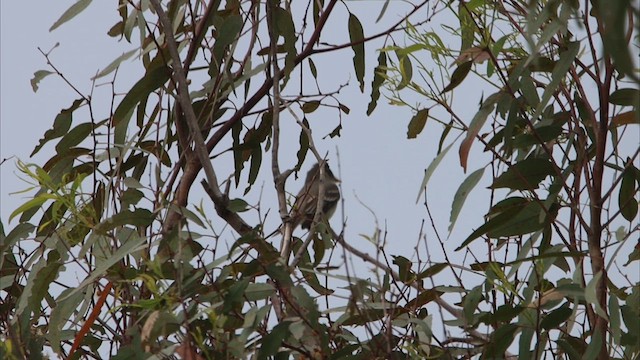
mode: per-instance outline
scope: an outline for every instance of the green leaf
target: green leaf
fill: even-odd
[[[31,199],[23,204],[13,211],[9,217],[10,222],[14,217],[30,210],[34,208],[40,208],[46,201],[51,200],[55,200],[57,196],[50,194],[46,193],[42,193]]]
[[[494,189],[501,188],[509,188],[515,190],[528,190],[537,189],[542,181],[548,176],[555,174],[553,166],[551,162],[545,159],[532,158],[528,158],[517,163],[511,166],[502,174],[497,178],[494,181],[490,188]]]
[[[461,52],[473,46],[474,39],[474,35],[476,30],[476,25],[473,20],[472,15],[468,10],[469,5],[468,2],[462,2],[462,0],[459,4],[458,18],[460,23],[461,35],[461,47],[460,52]]]
[[[386,76],[387,58],[385,52],[381,51],[378,57],[378,65],[375,67],[372,85],[371,99],[368,105],[367,114],[369,117],[376,107],[377,106],[377,102],[380,96],[380,88],[384,82]]]
[[[640,109],[640,90],[633,88],[625,88],[623,89],[619,89],[615,91],[611,94],[609,98],[609,102],[616,105],[627,106],[632,106]]]
[[[44,70],[39,70],[35,72],[33,77],[30,81],[32,88],[34,93],[37,92],[39,82],[47,76],[51,74],[53,74],[53,72]]]
[[[242,28],[243,23],[242,16],[235,14],[227,16],[217,30],[217,36],[212,51],[215,61],[215,67],[219,68],[223,60],[225,49],[231,44],[236,41]]]
[[[150,93],[156,90],[169,80],[170,76],[170,70],[165,66],[159,66],[150,70],[139,80],[133,86],[127,93],[116,109],[113,116],[113,126],[118,126],[125,118],[129,116],[136,105],[148,97]]]
[[[638,170],[632,165],[630,158],[626,164],[627,168],[623,172],[618,198],[618,203],[621,213],[626,220],[631,221],[635,218],[638,212],[638,202],[635,197],[637,193],[635,174]]]
[[[76,312],[85,295],[81,292],[77,292],[71,296],[67,295],[73,292],[74,288],[64,289],[56,301],[56,306],[52,309],[46,336],[50,343],[54,352],[60,355],[61,349],[61,332],[66,323],[72,319],[72,315]]]
[[[98,79],[105,76],[109,74],[118,68],[122,62],[128,59],[139,51],[138,49],[134,49],[124,53],[115,59],[102,70],[98,74],[91,78],[93,80]]]
[[[516,333],[519,328],[516,324],[507,324],[501,326],[497,328],[491,336],[490,340],[486,346],[483,353],[483,359],[498,359],[503,358],[505,353],[513,341]]]
[[[85,288],[91,284],[97,279],[103,277],[107,270],[112,266],[131,254],[147,248],[147,238],[143,236],[139,236],[137,237],[132,237],[127,241],[123,242],[113,253],[105,253],[106,257],[98,259],[97,264],[98,264],[88,276],[76,287],[69,293],[64,296],[60,296],[57,301],[61,301],[76,294],[78,292],[82,292]]]
[[[103,233],[125,225],[133,225],[139,227],[145,227],[151,224],[155,217],[152,212],[146,209],[137,209],[133,211],[129,210],[123,210],[109,218],[104,220],[99,224],[96,227],[95,231],[99,233]]]
[[[350,39],[354,53],[353,61],[356,77],[360,85],[361,93],[364,89],[365,55],[364,35],[362,25],[356,16],[350,13],[348,23],[348,28]]]
[[[49,30],[50,32],[54,30],[66,22],[73,18],[81,12],[90,4],[92,0],[79,0],[65,11],[57,21],[51,26]]]
[[[249,207],[248,203],[244,200],[240,198],[236,198],[229,201],[228,208],[231,212],[236,212],[234,213],[248,211]]]
[[[497,238],[513,236],[518,236],[534,232],[543,229],[547,219],[539,203],[534,201],[530,201],[516,213],[511,214],[507,211],[503,212],[500,216],[507,216],[506,222],[505,221],[494,228],[487,231],[487,235],[491,238]]]
[[[430,179],[434,172],[437,168],[439,164],[445,156],[450,149],[454,143],[453,142],[450,144],[434,158],[425,171],[425,175],[424,175],[422,183],[421,183],[419,192],[416,199],[416,203],[418,203]]]
[[[555,65],[551,77],[552,80],[546,85],[540,102],[536,108],[536,111],[532,119],[537,119],[546,107],[549,101],[558,88],[561,82],[563,81],[566,74],[572,64],[578,53],[580,48],[580,42],[571,42],[567,47],[567,49],[560,54],[559,60]]]
[[[545,316],[542,320],[540,324],[543,329],[547,330],[556,329],[570,317],[573,312],[568,303],[564,303],[562,306],[554,310]]]
[[[248,301],[253,301],[264,300],[268,298],[275,293],[275,289],[273,285],[268,283],[249,283],[245,291],[244,295]]]
[[[257,357],[258,360],[266,360],[270,357],[276,354],[280,348],[283,341],[286,338],[290,335],[289,327],[290,323],[289,321],[284,321],[275,326],[269,333],[262,338],[261,346]]]
[[[598,14],[598,19],[602,22],[602,26],[606,31],[602,31],[602,43],[607,54],[611,55],[616,69],[620,74],[626,75],[638,82],[637,68],[632,57],[631,47],[627,39],[627,31],[628,24],[627,17],[629,12],[635,13],[634,17],[637,21],[637,4],[633,6],[631,0],[620,0],[614,1],[599,0],[591,2]]]
[[[598,284],[602,277],[602,272],[597,272],[588,283],[585,289],[585,300],[589,303],[593,305],[596,312],[599,316],[608,319],[607,315],[603,308],[599,305],[597,294],[597,288]]]
[[[279,7],[275,11],[276,28],[279,35],[284,37],[284,46],[287,53],[285,57],[285,73],[288,75],[295,66],[296,50],[296,43],[297,39],[295,26],[293,21],[291,12]]]
[[[304,103],[301,108],[304,113],[311,113],[315,111],[319,106],[321,102],[317,100],[313,101],[306,102]]]
[[[244,296],[245,292],[249,285],[249,279],[244,279],[234,282],[229,288],[228,292],[224,298],[224,301],[222,311],[223,313],[227,313],[233,310],[237,305],[242,303]]]
[[[297,153],[298,162],[295,167],[299,168],[305,160],[309,147],[309,139],[306,132],[302,128],[299,137],[299,142],[300,148]],[[309,124],[305,117],[303,120],[303,125],[308,128]]]
[[[411,60],[409,56],[404,55],[400,57],[400,63],[401,81],[396,90],[400,90],[410,84],[413,76],[413,66]]]
[[[428,118],[429,113],[429,109],[420,109],[412,118],[408,126],[407,137],[409,139],[413,139],[417,137],[417,135],[421,133],[425,125]]]
[[[442,94],[452,90],[461,84],[464,80],[470,71],[473,63],[472,61],[466,61],[458,66],[454,71],[450,79],[450,83],[439,93]]]
[[[93,127],[93,123],[83,123],[78,125],[71,130],[60,140],[56,146],[56,150],[58,154],[62,154],[66,153],[69,149],[79,144],[88,137],[91,133]]]
[[[453,200],[450,217],[450,224],[448,230],[450,234],[453,229],[455,224],[458,216],[465,202],[468,195],[478,183],[481,179],[484,172],[484,168],[482,168],[477,170],[468,176],[462,183],[456,192]]]
[[[466,136],[460,145],[459,152],[460,163],[466,173],[467,163],[469,152],[475,138],[486,121],[488,117],[493,111],[497,102],[501,99],[502,94],[499,92],[491,95],[483,102],[478,112],[474,116],[466,132]]]
[[[475,325],[473,322],[474,317],[474,313],[478,306],[480,302],[483,298],[481,286],[476,286],[464,296],[462,303],[463,303],[463,310],[465,322],[468,325]]]
[[[309,58],[308,61],[310,70],[314,79],[317,79],[317,69],[314,62],[313,62],[311,58]]]
[[[46,131],[43,137],[39,142],[30,155],[31,156],[35,155],[47,142],[53,139],[63,136],[67,133],[71,126],[72,120],[72,116],[73,112],[81,106],[84,101],[83,99],[76,99],[73,103],[69,108],[61,110],[54,120],[53,128]]]
[[[436,263],[425,270],[421,272],[417,275],[417,280],[421,279],[434,276],[450,265],[446,263]]]

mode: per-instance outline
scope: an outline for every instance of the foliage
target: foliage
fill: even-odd
[[[56,151],[45,164],[19,163],[19,169],[31,183],[32,197],[10,215],[19,223],[7,233],[0,227],[1,358],[37,358],[49,352],[65,358],[140,358],[177,356],[190,359],[265,358],[480,358],[637,358],[640,354],[640,283],[624,275],[625,269],[637,269],[640,250],[633,242],[638,228],[638,74],[635,62],[639,8],[632,1],[607,2],[603,0],[420,2],[399,22],[373,35],[353,12],[333,0],[300,2],[172,1],[144,0],[138,3],[119,0],[119,20],[107,34],[136,46],[96,74],[116,86],[120,65],[135,55],[144,72],[123,97],[112,91],[113,108],[101,120],[91,96],[77,92],[79,98],[59,113],[31,155],[54,143]],[[309,158],[322,159],[315,146],[311,114],[321,107],[335,110],[337,121],[330,137],[340,136],[342,115],[350,112],[337,91],[321,91],[316,55],[347,50],[353,52],[353,67],[359,90],[365,90],[365,45],[381,37],[384,43],[372,72],[371,100],[366,113],[374,112],[383,93],[393,104],[413,109],[406,136],[416,138],[428,127],[442,126],[440,149],[425,174],[421,194],[429,195],[428,182],[454,144],[462,167],[472,171],[453,198],[449,231],[453,230],[468,195],[489,175],[485,223],[454,244],[476,262],[413,262],[403,255],[387,259],[377,231],[371,240],[379,246],[376,258],[351,246],[323,220],[304,239],[292,236],[286,181]],[[255,185],[260,172],[272,175],[282,228],[269,235]],[[281,111],[294,117],[299,130],[297,164],[287,171],[280,168]],[[374,267],[374,277],[355,277],[334,260],[334,250],[340,247]],[[489,95],[479,94],[477,112],[469,121],[463,117],[471,96],[456,97],[471,81],[482,82]],[[321,41],[328,22],[342,13],[347,30],[338,46]],[[54,23],[52,30],[63,25],[89,6],[91,1],[79,0]],[[31,83],[35,92],[46,76],[63,75],[53,64],[49,70],[37,70]],[[458,22],[433,29],[431,20],[450,15]],[[198,204],[196,180],[200,182],[212,205]],[[233,163],[234,173],[223,175],[221,161]],[[460,40],[460,48],[446,46],[445,35]],[[444,248],[435,224],[433,234]]]

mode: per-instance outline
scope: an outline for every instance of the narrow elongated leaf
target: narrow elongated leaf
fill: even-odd
[[[78,308],[84,297],[83,292],[76,292],[73,296],[67,297],[67,294],[71,293],[74,289],[70,288],[64,290],[56,301],[56,305],[51,312],[50,320],[46,337],[49,340],[54,352],[60,354],[61,348],[61,332],[67,321],[71,319],[73,314]],[[61,301],[58,299],[65,299]]]
[[[51,26],[49,30],[50,32],[54,30],[66,22],[72,19],[86,8],[93,0],[79,0],[66,10],[56,22]]]
[[[421,133],[425,125],[428,118],[429,113],[429,109],[420,109],[412,118],[408,126],[407,137],[408,139],[412,139],[417,137],[417,135]]]
[[[84,100],[82,99],[76,99],[73,103],[69,108],[61,110],[54,120],[53,128],[46,131],[43,138],[39,142],[32,152],[30,156],[34,155],[50,140],[66,135],[71,126],[73,112],[81,106]]]
[[[420,186],[419,192],[416,199],[416,203],[418,203],[422,194],[425,190],[430,178],[442,160],[450,149],[454,143],[452,143],[449,145],[434,158],[425,171],[425,176],[424,174],[423,180]]]
[[[130,115],[136,105],[148,97],[150,93],[162,86],[170,77],[170,72],[168,68],[164,66],[159,66],[149,71],[137,82],[133,86],[126,95],[115,110],[113,118],[113,126],[118,126],[120,122]]]
[[[146,209],[137,209],[133,211],[129,210],[124,210],[103,221],[96,227],[95,231],[101,233],[109,231],[124,225],[132,225],[142,227],[149,226],[154,219],[154,216],[152,212]]]
[[[448,229],[449,233],[451,233],[455,225],[458,216],[461,210],[468,195],[478,183],[482,177],[484,172],[484,168],[481,168],[470,174],[462,183],[456,192],[453,201],[451,211],[450,220],[450,224]]]
[[[563,80],[566,74],[577,55],[580,48],[580,42],[573,42],[568,45],[566,50],[561,53],[559,60],[555,65],[551,77],[551,81],[546,85],[540,102],[536,108],[536,112],[532,118],[537,119],[547,105],[549,101],[558,88],[558,87]]]
[[[626,220],[631,221],[635,218],[638,212],[638,202],[636,199],[637,191],[635,175],[636,171],[635,167],[631,164],[627,164],[630,166],[623,171],[618,198],[618,203],[621,213]]]
[[[284,47],[287,54],[285,57],[285,73],[289,74],[295,65],[295,58],[297,54],[296,49],[296,41],[297,41],[295,25],[293,21],[291,12],[279,7],[275,10],[276,28],[279,35],[284,37]]]
[[[461,84],[469,73],[473,63],[473,61],[466,61],[458,66],[454,71],[450,79],[450,83],[439,93],[442,94],[452,90]]]
[[[223,59],[225,49],[236,40],[242,28],[243,21],[240,15],[229,15],[224,20],[220,26],[213,49],[213,54],[216,61],[216,67],[219,67]]]
[[[633,106],[640,109],[640,90],[633,88],[625,88],[623,89],[619,89],[615,91],[610,95],[609,100],[610,103],[623,106]]]
[[[584,295],[586,301],[594,306],[594,309],[598,315],[606,319],[609,319],[606,313],[599,303],[597,295],[597,288],[598,284],[602,277],[602,273],[598,271],[588,283],[585,289]]]
[[[568,303],[564,303],[562,306],[554,310],[545,316],[541,322],[541,327],[546,330],[556,329],[570,317],[573,312]]]
[[[611,121],[611,125],[614,127],[631,124],[640,124],[640,114],[636,111],[630,111],[628,112],[622,113],[617,115],[613,117]]]
[[[348,23],[348,27],[350,39],[354,53],[353,61],[356,77],[360,85],[361,93],[364,89],[365,55],[364,34],[362,26],[360,22],[356,16],[350,13]]]
[[[75,127],[64,136],[56,146],[56,150],[59,154],[63,154],[67,152],[71,148],[79,144],[89,136],[93,127],[92,123],[82,123]]]
[[[545,177],[555,174],[553,165],[547,159],[528,158],[513,165],[506,171],[493,181],[495,182],[489,187],[493,189],[500,188],[509,188],[515,190],[528,190],[537,189],[541,181],[547,178]]]
[[[96,75],[91,79],[93,80],[98,79],[105,76],[109,74],[118,68],[122,62],[128,59],[136,53],[139,49],[134,49],[124,53],[115,59]]]
[[[380,96],[380,88],[384,82],[386,75],[387,57],[385,52],[381,51],[378,57],[378,64],[374,70],[374,74],[372,84],[372,88],[371,99],[368,105],[367,112],[368,117],[377,106],[377,102]]]
[[[479,110],[474,116],[467,130],[465,138],[461,144],[459,150],[460,163],[466,173],[467,162],[470,149],[473,141],[486,121],[489,115],[494,109],[496,104],[500,98],[501,93],[495,93],[491,95],[484,101]]]
[[[107,258],[99,259],[98,264],[88,276],[72,291],[59,297],[56,301],[61,301],[76,294],[78,292],[82,292],[87,286],[91,284],[97,279],[103,276],[106,271],[112,266],[117,263],[130,254],[141,250],[147,247],[146,243],[147,239],[142,236],[132,237],[119,245],[115,252],[107,254]]]

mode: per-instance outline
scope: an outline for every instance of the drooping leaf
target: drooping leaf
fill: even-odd
[[[303,112],[306,113],[311,113],[315,111],[319,106],[320,105],[320,101],[316,100],[312,101],[306,102],[301,106]]]
[[[131,115],[132,111],[137,104],[147,98],[149,94],[165,84],[170,77],[170,72],[168,68],[164,66],[159,66],[150,70],[139,80],[133,86],[127,93],[116,109],[113,116],[113,126],[117,126],[126,118]]]
[[[545,159],[533,158],[528,158],[510,166],[506,171],[496,178],[490,188],[494,189],[501,188],[507,188],[515,190],[528,190],[537,189],[542,181],[547,177],[555,174],[554,168],[551,162]]]
[[[276,21],[276,27],[278,34],[284,38],[284,47],[287,54],[285,57],[285,69],[284,67],[285,74],[289,74],[293,69],[295,65],[295,59],[297,54],[296,47],[296,43],[297,39],[295,26],[293,21],[291,12],[279,7],[277,7],[274,12]]]
[[[217,32],[216,40],[212,51],[215,61],[215,66],[219,67],[223,60],[225,49],[237,39],[242,28],[243,21],[241,15],[233,14],[224,18]]]
[[[364,34],[362,26],[358,18],[354,15],[350,13],[348,23],[348,28],[350,39],[354,53],[353,61],[356,77],[360,85],[361,93],[364,89],[365,55]]]
[[[71,148],[79,144],[89,136],[93,127],[93,123],[83,123],[78,125],[71,130],[60,140],[56,146],[56,150],[58,154],[63,154],[67,152]]]
[[[633,88],[626,88],[622,89],[619,89],[610,94],[609,102],[616,105],[627,106],[632,106],[639,110],[640,106],[640,90]]]
[[[468,195],[478,183],[482,177],[484,172],[484,168],[480,168],[468,176],[462,183],[456,192],[453,200],[450,217],[450,224],[448,230],[450,234],[454,227],[459,214]]]
[[[509,347],[513,341],[515,336],[516,332],[519,328],[516,324],[507,324],[501,326],[497,328],[491,336],[491,338],[485,347],[483,354],[483,359],[494,359],[503,358],[505,352]]]
[[[450,83],[439,93],[442,94],[452,90],[461,84],[464,80],[470,71],[473,63],[472,61],[466,61],[458,66],[454,71],[450,79]]]
[[[407,137],[409,139],[413,139],[417,137],[417,135],[421,133],[425,125],[428,118],[429,112],[429,108],[421,109],[412,117],[408,126]]]
[[[611,119],[611,123],[612,127],[621,126],[631,124],[640,124],[640,113],[637,111],[628,111],[630,112],[621,113],[615,116]]]
[[[397,88],[398,91],[410,84],[412,80],[413,76],[413,65],[411,59],[408,55],[402,55],[399,60],[400,62],[399,68],[401,73],[401,79],[400,83]]]
[[[297,157],[298,161],[296,167],[300,167],[303,163],[309,149],[309,139],[307,133],[301,128],[299,138],[299,143],[300,147],[297,153]],[[308,128],[309,124],[306,118],[303,118],[303,125]]]
[[[141,227],[145,227],[151,224],[155,217],[151,211],[139,208],[132,211],[127,209],[123,210],[98,224],[95,231],[101,233],[109,231],[121,226],[130,225]]]
[[[626,220],[631,221],[635,218],[638,212],[638,202],[636,198],[638,191],[635,175],[637,170],[629,158],[626,167],[622,174],[622,179],[618,196],[618,203],[621,213]]]
[[[446,155],[454,143],[451,143],[434,158],[425,171],[425,176],[424,174],[423,180],[420,186],[419,192],[416,199],[416,203],[418,203],[422,194],[425,190],[430,178],[442,160]]]
[[[429,180],[440,164],[440,163],[454,143],[451,143],[434,158],[424,172],[424,176],[420,185],[420,189],[416,198],[416,203],[418,203],[422,194],[426,188]]]
[[[568,303],[564,303],[562,306],[554,310],[545,316],[542,320],[540,324],[543,329],[547,330],[556,329],[570,317],[573,312]]]
[[[460,51],[462,52],[473,46],[474,39],[474,35],[476,30],[476,25],[469,10],[469,2],[460,2],[458,10],[458,19],[460,24],[461,34],[461,46]]]
[[[269,333],[262,338],[261,346],[257,358],[259,360],[265,360],[269,359],[277,353],[281,346],[283,340],[287,338],[290,333],[289,329],[290,321],[284,321],[275,326]]]
[[[385,51],[381,51],[378,57],[378,64],[374,70],[374,74],[372,82],[372,88],[371,99],[368,105],[367,114],[369,117],[376,107],[377,106],[377,102],[380,96],[380,88],[384,82],[386,75],[387,59]]]
[[[467,163],[469,152],[475,138],[491,113],[494,109],[496,104],[500,98],[502,94],[498,92],[491,95],[483,102],[479,110],[475,115],[467,129],[465,138],[460,145],[459,152],[460,163],[466,173]]]
[[[53,72],[45,70],[39,70],[35,72],[33,77],[30,81],[32,87],[33,93],[37,92],[38,88],[39,88],[38,85],[40,81],[49,75],[53,74]]]
[[[563,80],[566,74],[577,55],[580,48],[580,42],[571,42],[567,47],[567,49],[561,53],[558,61],[554,66],[551,76],[551,81],[545,87],[540,101],[532,118],[537,119],[546,107],[553,94],[557,91],[558,87]]]
[[[98,74],[91,78],[93,80],[98,79],[105,76],[109,74],[118,68],[122,62],[128,59],[140,50],[134,49],[124,53],[115,59],[102,70]]]
[[[83,99],[76,99],[73,103],[69,108],[61,110],[54,120],[53,128],[46,131],[43,137],[39,142],[32,152],[30,156],[35,155],[47,142],[51,140],[65,135],[69,130],[71,126],[73,112],[81,106],[84,101]]]
[[[81,12],[88,7],[92,0],[79,0],[66,10],[54,24],[50,27],[49,32],[53,31],[61,25],[73,18]]]
[[[628,25],[627,18],[629,11],[636,11],[635,17],[637,20],[637,5],[633,8],[631,0],[620,0],[612,2],[605,0],[598,0],[591,2],[598,13],[598,18],[602,23],[605,30],[601,33],[603,37],[602,42],[605,52],[613,58],[616,70],[621,74],[629,76],[637,82],[640,81],[637,74],[637,66],[633,60],[626,34]]]

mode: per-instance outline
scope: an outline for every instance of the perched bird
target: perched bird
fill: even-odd
[[[329,167],[328,163],[324,161],[324,166],[323,177],[320,176],[320,164],[315,164],[307,174],[304,185],[296,197],[291,213],[291,218],[292,230],[295,230],[301,224],[303,229],[310,229],[317,209],[317,205],[321,182],[323,185],[323,196],[321,209],[323,216],[328,220],[334,213],[340,198],[340,192],[337,184],[341,181],[333,174]]]

